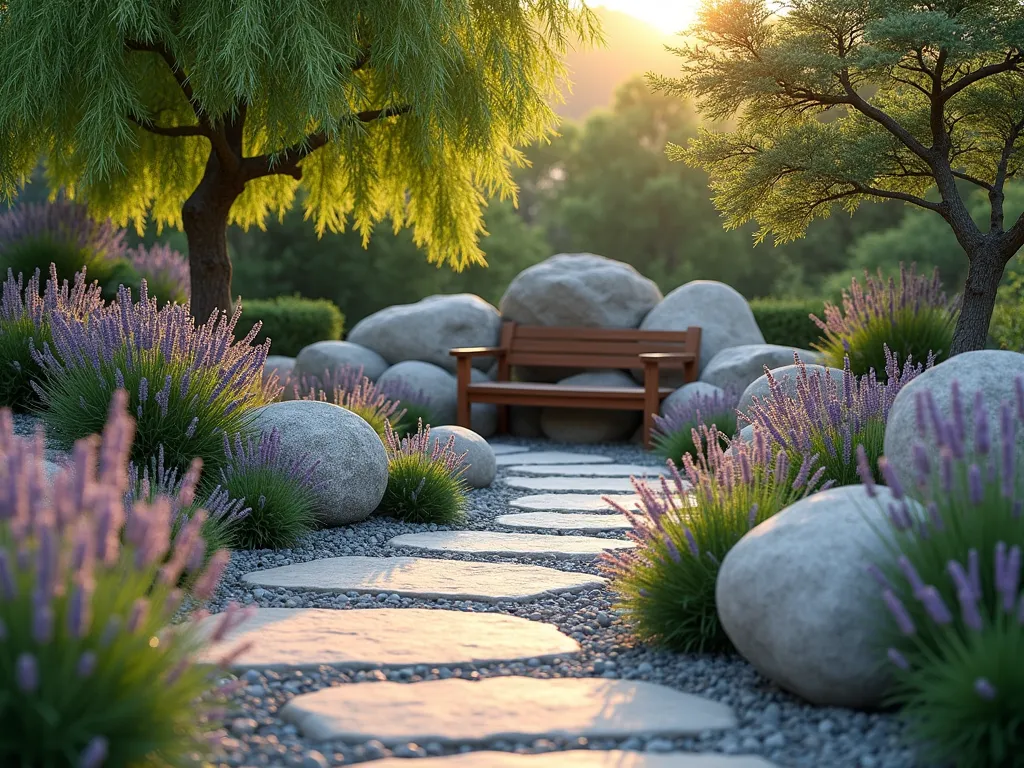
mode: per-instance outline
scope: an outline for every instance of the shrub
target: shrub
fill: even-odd
[[[641,639],[687,653],[729,652],[734,650],[719,621],[715,601],[715,583],[724,556],[752,528],[806,495],[830,486],[821,484],[824,468],[814,469],[816,456],[804,456],[795,473],[791,473],[788,453],[773,445],[756,429],[752,445],[739,440],[728,453],[721,449],[721,436],[714,427],[702,427],[696,438],[696,457],[684,456],[684,469],[692,491],[670,461],[672,485],[664,481],[661,495],[634,479],[640,502],[636,513],[608,500],[626,516],[634,528],[628,537],[636,543],[636,549],[603,553],[601,562],[619,599],[619,605]]]
[[[454,447],[454,436],[450,436],[444,446],[437,442],[430,446],[430,428],[421,422],[415,434],[400,438],[388,423],[386,427],[385,447],[388,458],[389,477],[386,490],[378,509],[381,513],[409,522],[449,525],[463,523],[466,517],[468,487],[463,478],[465,454],[456,454]]]
[[[189,265],[185,256],[173,249],[168,245],[157,244],[150,247],[141,246],[128,251],[128,257],[135,270],[141,278],[146,280],[149,294],[158,299],[161,306],[167,303],[186,303],[190,296],[190,282]]]
[[[750,301],[750,306],[756,321],[767,343],[806,349],[821,339],[821,333],[810,315],[823,312],[823,302],[787,299],[771,299],[763,298]]]
[[[114,298],[121,283],[137,290],[140,280],[127,256],[125,233],[110,221],[97,221],[91,218],[85,205],[66,200],[59,200],[51,203],[22,205],[0,216],[0,272],[10,269],[14,274],[33,275],[37,269],[45,274],[52,263],[60,280],[71,280],[85,268],[90,278],[100,284],[105,300]]]
[[[327,299],[309,299],[296,296],[283,296],[267,300],[247,300],[243,302],[243,314],[239,332],[246,332],[257,323],[263,323],[256,337],[256,343],[262,343],[268,339],[272,340],[273,355],[295,356],[303,348],[317,341],[341,339],[345,319],[338,307]]]
[[[200,457],[209,476],[216,477],[224,464],[223,435],[247,432],[253,408],[274,400],[273,384],[263,385],[262,372],[269,345],[252,346],[258,327],[237,343],[233,333],[240,313],[212,315],[207,323],[196,325],[186,305],[168,305],[160,309],[155,298],[149,297],[144,286],[139,302],[133,304],[130,292],[122,287],[116,302],[91,316],[87,324],[57,314],[51,324],[53,345],[33,355],[46,374],[38,390],[44,403],[43,418],[58,440],[67,443],[98,430],[115,389],[128,390],[131,410],[138,424],[131,458],[138,463],[146,463],[163,447],[168,467],[184,472],[195,457]]]
[[[858,377],[853,375],[848,361],[844,361],[844,376],[841,384],[821,369],[809,372],[797,355],[796,397],[791,397],[768,371],[769,395],[763,399],[755,397],[744,418],[764,431],[767,436],[790,453],[791,464],[797,464],[801,456],[812,453],[820,456],[826,479],[838,485],[856,484],[860,481],[856,455],[859,446],[863,446],[873,467],[883,450],[885,425],[891,405],[899,391],[925,368],[907,358],[901,370],[896,357],[884,346],[887,379],[884,384],[871,373]]]
[[[853,374],[863,375],[873,370],[879,375],[886,370],[887,360],[883,350],[886,346],[902,359],[932,357],[938,362],[946,358],[950,349],[957,310],[957,301],[946,298],[936,269],[931,277],[915,274],[913,264],[908,272],[901,263],[899,282],[882,277],[881,270],[875,278],[866,273],[863,289],[855,278],[843,294],[842,309],[831,303],[825,303],[824,320],[811,316],[823,333],[824,341],[813,346],[824,354],[830,367],[841,367],[848,356]]]
[[[388,423],[393,427],[404,419],[406,412],[398,409],[398,402],[389,399],[376,384],[363,375],[363,369],[347,366],[333,371],[326,371],[322,377],[303,376],[297,384],[292,384],[296,396],[302,399],[331,402],[352,412],[364,419],[376,431],[383,441],[386,437],[386,430]]]
[[[225,436],[223,446],[228,461],[221,473],[221,486],[230,498],[245,500],[251,508],[248,514],[238,520],[232,531],[234,541],[243,549],[261,549],[291,547],[313,528],[315,520],[315,487],[314,472],[320,461],[311,461],[308,454],[289,459],[281,450],[280,433],[275,429],[259,436],[258,440],[251,436],[244,442],[240,435],[235,436],[233,443]]]
[[[665,416],[654,416],[655,427],[652,431],[653,452],[679,466],[683,466],[683,456],[695,454],[697,431],[701,426],[716,426],[716,432],[723,440],[724,446],[737,430],[737,419],[736,408],[740,399],[734,391],[727,391],[713,395],[699,394],[682,404],[666,409]]]
[[[57,474],[48,493],[43,490],[43,440],[16,438],[9,410],[0,414],[0,485],[24,491],[0,495],[0,764],[13,766],[192,765],[196,754],[205,752],[212,720],[211,669],[194,663],[201,639],[191,621],[168,633],[167,626],[182,604],[183,594],[175,586],[183,572],[191,574],[196,599],[209,598],[227,561],[225,552],[216,553],[206,568],[196,569],[206,548],[200,532],[202,513],[196,515],[172,539],[169,522],[171,501],[159,496],[150,504],[138,504],[126,521],[122,504],[126,478],[125,462],[132,438],[132,423],[125,411],[126,397],[123,392],[112,398],[111,417],[99,442],[94,436],[76,443],[73,467]],[[232,607],[211,639],[217,641],[238,622],[239,612]],[[117,535],[124,524],[124,544]]]
[[[1017,450],[1017,434],[1024,426],[1024,380],[1017,379],[1017,401],[1002,404],[996,441],[980,393],[975,402],[972,446],[967,444],[965,420],[958,390],[954,387],[952,415],[940,414],[929,391],[918,394],[918,442],[914,449],[915,494],[923,506],[919,516],[911,514],[905,492],[884,458],[879,464],[897,501],[889,511],[890,526],[879,532],[891,555],[870,568],[883,588],[883,599],[893,618],[879,638],[897,669],[889,702],[901,706],[912,736],[920,740],[931,763],[952,763],[963,768],[1018,765],[1024,746],[1024,614],[1024,594],[1020,594],[1021,545],[1024,541],[1024,456]],[[939,445],[939,461],[930,462],[924,445]],[[867,456],[861,455],[862,472],[871,487]]]
[[[85,284],[84,274],[77,274],[74,287],[70,289],[66,282],[59,284],[56,278],[55,269],[51,264],[50,278],[40,294],[40,274],[37,270],[25,285],[21,274],[16,277],[9,270],[0,295],[0,407],[8,407],[17,412],[35,410],[40,404],[31,383],[39,379],[43,372],[30,353],[33,346],[38,349],[51,342],[50,320],[57,313],[81,320],[103,305],[98,286]]]
[[[999,287],[990,329],[991,338],[999,348],[1024,353],[1024,271],[1010,271],[1004,284]]]

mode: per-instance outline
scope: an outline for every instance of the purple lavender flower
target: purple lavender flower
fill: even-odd
[[[34,241],[54,241],[67,244],[85,254],[87,261],[120,259],[126,255],[125,232],[114,225],[110,220],[98,221],[90,217],[87,206],[65,199],[61,199],[53,202],[21,205],[6,213],[0,215],[0,252],[13,250],[22,243]]]
[[[36,658],[32,654],[26,653],[22,653],[17,658],[15,664],[15,681],[19,690],[25,693],[32,693],[36,691],[39,685],[39,672]]]
[[[127,255],[138,274],[147,281],[148,290],[161,300],[169,302],[186,302],[190,296],[190,278],[188,261],[184,256],[165,244],[159,244],[148,248],[144,246],[128,250]]]
[[[905,671],[910,669],[910,664],[903,653],[894,648],[888,648],[888,657],[891,662],[900,669]]]
[[[917,631],[910,615],[902,601],[890,589],[883,592],[883,601],[895,620],[900,632],[908,636],[912,635]]]
[[[991,701],[995,699],[997,695],[997,690],[990,681],[982,677],[976,679],[974,685],[974,689],[978,696],[984,700]]]

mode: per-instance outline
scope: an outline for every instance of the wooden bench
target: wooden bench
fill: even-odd
[[[662,367],[682,367],[686,383],[697,380],[701,331],[697,326],[681,332],[530,326],[504,322],[498,347],[454,348],[449,353],[457,358],[458,398],[457,424],[470,428],[471,403],[498,404],[498,432],[508,432],[508,406],[544,406],[643,411],[644,446],[650,448],[652,426],[661,403],[676,388],[659,386],[659,372]],[[510,381],[511,366],[523,366],[592,369],[643,369],[644,385],[632,387],[587,387]],[[497,357],[498,373],[496,382],[471,382],[472,361],[478,357]]]

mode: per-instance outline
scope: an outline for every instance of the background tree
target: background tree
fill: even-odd
[[[306,211],[319,232],[343,229],[349,219],[365,241],[382,219],[409,228],[432,262],[462,267],[480,261],[481,204],[489,195],[509,196],[514,189],[507,165],[521,160],[516,147],[548,134],[555,119],[548,103],[564,70],[560,59],[573,39],[591,40],[595,33],[593,14],[567,0],[445,0],[427,3],[402,0],[101,0],[71,4],[58,0],[11,0],[0,5],[0,192],[10,198],[44,156],[50,183],[86,197],[95,213],[126,222],[181,225],[188,240],[194,314],[200,317],[231,304],[231,269],[226,240],[227,223],[262,224],[270,213],[285,214],[302,184]]]
[[[799,237],[814,218],[828,216],[837,205],[853,211],[862,200],[898,199],[940,215],[970,260],[951,353],[984,347],[998,287],[1007,262],[1024,244],[1024,215],[1008,220],[1004,208],[1004,186],[1024,170],[1024,3],[1020,0],[942,0],[927,4],[898,0],[787,0],[774,12],[764,0],[709,0],[692,31],[696,41],[674,49],[683,61],[680,77],[651,77],[655,89],[697,98],[701,111],[712,119],[739,118],[735,131],[705,131],[685,148],[670,144],[669,155],[709,171],[717,205],[732,228],[756,219],[759,239],[771,234],[783,241]],[[980,227],[970,214],[960,183],[981,187],[989,200],[987,221]],[[925,196],[934,187],[938,200]]]

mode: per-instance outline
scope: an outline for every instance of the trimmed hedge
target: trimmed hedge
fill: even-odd
[[[344,317],[338,306],[326,299],[309,299],[298,296],[282,296],[271,299],[251,299],[242,301],[242,315],[235,334],[242,338],[258,320],[264,324],[254,342],[258,344],[268,337],[272,340],[271,355],[295,356],[304,347],[318,341],[340,339],[344,328]]]
[[[821,318],[824,304],[822,301],[761,298],[752,300],[750,305],[756,320],[765,338],[766,343],[791,346],[807,349],[820,338],[821,333],[816,325],[808,316],[813,313]]]

